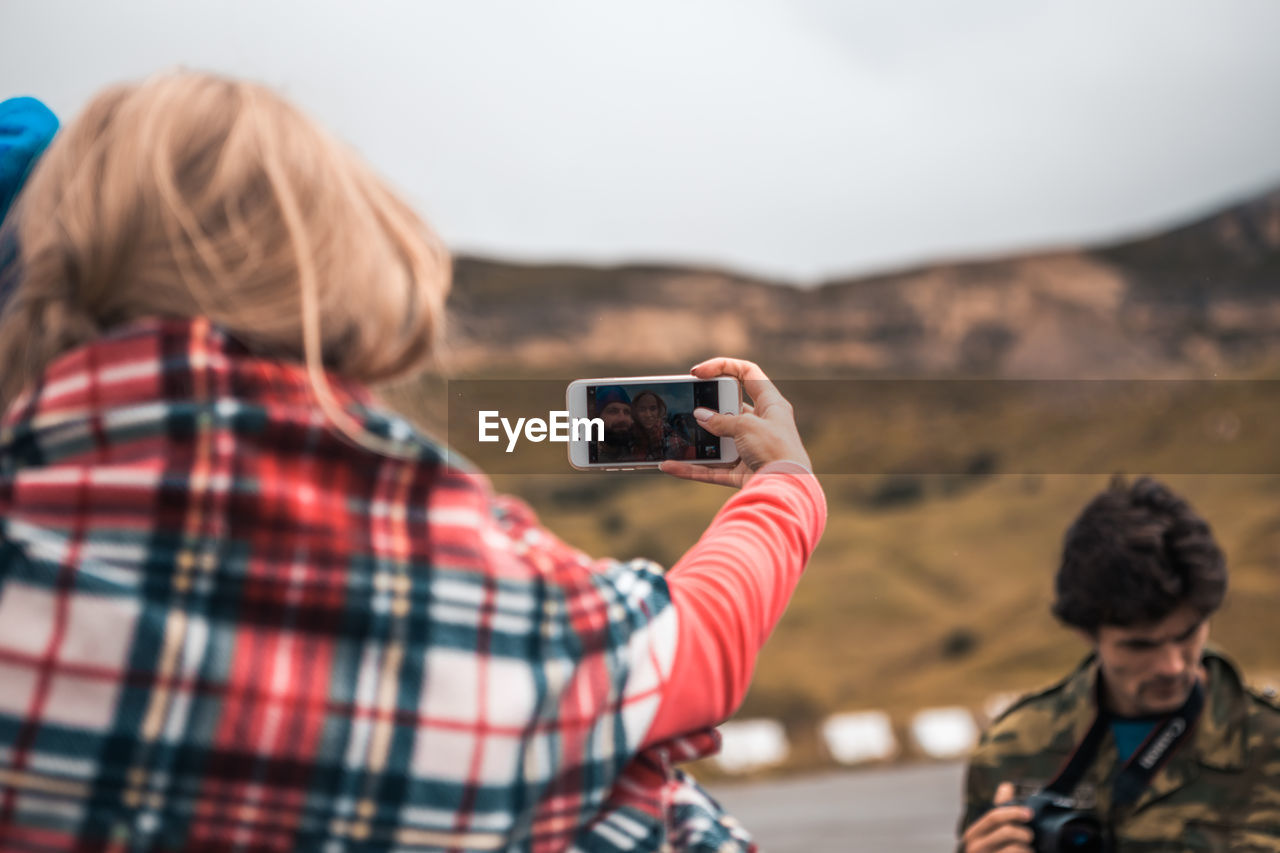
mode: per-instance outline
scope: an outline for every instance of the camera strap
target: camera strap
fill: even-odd
[[[1183,705],[1160,721],[1133,755],[1120,770],[1113,785],[1111,801],[1115,806],[1129,805],[1136,801],[1165,762],[1189,737],[1204,704],[1204,691],[1198,680]],[[1096,757],[1101,744],[1108,731],[1112,715],[1103,709],[1101,677],[1098,677],[1097,714],[1091,727],[1058,774],[1043,790],[1064,797],[1070,796]]]

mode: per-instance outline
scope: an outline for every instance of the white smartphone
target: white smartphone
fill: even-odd
[[[580,470],[632,470],[654,468],[668,458],[706,465],[732,465],[738,461],[738,452],[732,439],[718,437],[699,426],[692,412],[701,406],[724,414],[739,414],[742,407],[741,385],[733,376],[705,380],[689,375],[619,377],[575,380],[566,389],[566,403],[572,428],[568,445],[569,464]]]

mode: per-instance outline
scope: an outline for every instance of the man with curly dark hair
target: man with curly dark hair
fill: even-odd
[[[1227,589],[1227,564],[1207,522],[1181,496],[1148,477],[1129,484],[1119,478],[1089,503],[1067,531],[1055,585],[1054,616],[1087,639],[1093,653],[1065,680],[1016,703],[987,730],[969,768],[960,847],[967,853],[1061,849],[1136,851],[1280,851],[1280,710],[1270,696],[1246,688],[1237,666],[1207,644],[1210,617],[1219,609]],[[1077,821],[1051,847],[1049,814],[1064,816],[1077,811]]]

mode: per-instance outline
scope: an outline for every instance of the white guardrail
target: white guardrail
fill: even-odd
[[[842,765],[854,766],[867,763],[893,761],[906,753],[938,760],[952,760],[966,757],[976,747],[982,728],[990,724],[1023,695],[1015,692],[999,692],[988,697],[976,713],[960,706],[925,709],[913,714],[905,729],[910,741],[910,750],[904,750],[896,735],[892,718],[882,710],[867,710],[833,714],[822,723],[820,735],[832,759]],[[759,718],[726,722],[719,727],[723,747],[714,760],[724,772],[734,774],[747,773],[783,763],[791,752],[784,725],[776,720]],[[1272,696],[1280,695],[1280,671],[1254,674],[1249,680],[1251,686]]]
[[[905,728],[910,747],[905,750],[896,734],[893,719],[883,710],[866,710],[833,714],[821,724],[820,736],[833,760],[847,766],[892,761],[907,753],[931,759],[952,760],[965,757],[976,747],[982,727],[994,720],[1019,698],[1019,693],[1003,692],[990,696],[976,713],[964,707],[956,706],[925,709],[913,714]],[[784,763],[791,752],[785,726],[778,720],[758,718],[726,722],[719,727],[723,746],[713,761],[726,773],[742,774]]]
[[[750,719],[726,722],[719,727],[722,740],[721,750],[714,758],[720,768],[729,773],[743,773],[781,763],[789,756],[790,749],[784,726],[780,722],[770,719]]]
[[[889,715],[880,710],[837,714],[827,719],[822,726],[822,736],[828,750],[834,759],[841,764],[850,765],[894,759],[899,754],[900,748],[894,733]]]
[[[912,719],[910,729],[912,739],[920,752],[928,757],[936,759],[952,759],[967,756],[977,744],[980,732],[972,714],[964,707],[956,706],[919,711]]]

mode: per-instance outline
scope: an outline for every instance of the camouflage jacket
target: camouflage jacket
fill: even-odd
[[[1188,851],[1262,851],[1280,853],[1280,707],[1269,697],[1245,687],[1235,666],[1217,651],[1204,652],[1207,680],[1205,706],[1190,740],[1180,746],[1156,774],[1135,804],[1112,809],[1108,797],[1118,764],[1115,743],[1108,733],[1094,762],[1074,794],[1079,807],[1094,810],[1113,833],[1116,853],[1168,853]],[[960,832],[991,807],[997,786],[1005,780],[1016,784],[1019,798],[1035,792],[1054,778],[1095,720],[1097,666],[1091,655],[1066,679],[1047,690],[1023,698],[991,725],[972,757],[966,782],[965,809]]]

